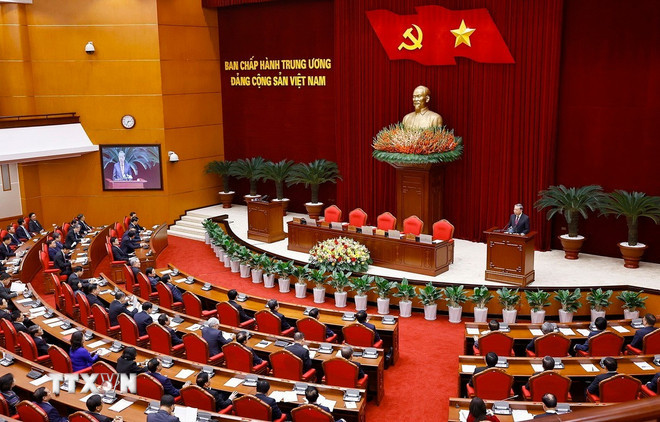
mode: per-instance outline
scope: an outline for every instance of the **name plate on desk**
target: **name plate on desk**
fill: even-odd
[[[362,226],[361,228],[362,234],[369,235],[373,235],[374,233],[373,227],[371,226]]]
[[[336,230],[343,230],[343,226],[341,222],[333,222],[331,223],[330,224],[330,228]]]
[[[386,233],[385,230],[377,229],[376,228],[375,235],[380,236],[385,236]]]
[[[415,235],[411,233],[407,233],[409,234],[405,234],[405,238],[406,240],[415,241],[417,240]]]
[[[297,224],[302,224],[302,219],[297,217],[295,217],[292,219],[292,223],[293,222]]]
[[[388,237],[394,239],[400,239],[401,237],[400,232],[397,230],[388,230],[387,233]]]
[[[420,234],[419,239],[420,243],[431,244],[432,244],[432,236],[427,234]]]
[[[317,220],[313,219],[306,219],[306,224],[310,226],[317,226]]]
[[[357,231],[357,227],[352,225],[348,225],[347,227],[347,231],[352,233],[356,233]]]
[[[325,221],[321,221],[320,224],[321,227],[330,228],[332,223],[329,223]]]

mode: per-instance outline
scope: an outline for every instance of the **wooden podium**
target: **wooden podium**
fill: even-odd
[[[248,211],[248,238],[254,240],[270,243],[281,240],[287,237],[286,233],[283,230],[283,207],[281,202],[251,201],[247,203]]]
[[[535,276],[534,265],[535,236],[537,232],[531,232],[526,235],[511,234],[498,231],[496,226],[484,232],[487,237],[486,243],[487,247],[487,252],[485,280],[514,284],[524,286],[534,281]]]

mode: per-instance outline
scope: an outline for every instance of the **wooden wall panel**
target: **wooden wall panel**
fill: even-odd
[[[163,94],[176,94],[199,93],[212,92],[219,93],[221,89],[221,82],[218,76],[220,73],[220,63],[216,60],[193,60],[189,61],[161,61],[162,89]],[[189,77],[181,77],[181,75],[189,75]]]
[[[63,24],[84,26],[88,25],[147,24],[154,24],[157,20],[157,2],[153,0],[105,0],[101,3],[87,0],[37,0],[31,7],[27,22],[31,25],[59,25]]]
[[[163,95],[163,115],[165,120],[164,125],[166,129],[208,125],[216,125],[222,121],[221,115],[217,114],[222,110],[222,100],[219,93],[203,93],[198,94]]]
[[[171,60],[219,60],[219,35],[217,27],[202,27],[179,25],[159,25],[160,49],[160,56],[162,61]]]

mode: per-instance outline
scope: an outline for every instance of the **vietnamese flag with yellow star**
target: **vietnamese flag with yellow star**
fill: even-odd
[[[390,60],[413,60],[425,65],[449,65],[456,64],[455,57],[464,57],[482,63],[514,63],[514,59],[487,9],[450,10],[440,6],[423,6],[415,8],[417,15],[399,15],[387,10],[374,10],[365,12],[369,21],[385,50]]]

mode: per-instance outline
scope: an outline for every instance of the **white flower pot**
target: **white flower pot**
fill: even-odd
[[[431,305],[424,305],[424,318],[427,320],[436,320],[437,318],[437,304],[433,304]]]
[[[545,310],[535,311],[531,310],[531,323],[534,324],[542,324],[544,321],[546,312]]]
[[[217,255],[219,260],[224,262],[225,252],[224,250],[220,248],[218,251]]]
[[[384,315],[389,314],[389,310],[390,300],[389,298],[379,298],[381,297],[377,298],[377,303],[378,313]]]
[[[298,298],[305,298],[306,296],[307,288],[307,284],[295,283],[295,297]]]
[[[274,282],[275,278],[275,275],[273,274],[268,275],[264,274],[263,273],[263,277],[264,287],[269,288],[273,288],[275,284]]]
[[[510,310],[512,311],[506,310],[502,310],[503,316],[503,322],[508,324],[515,323],[517,315],[517,310]]]
[[[449,322],[452,323],[460,323],[461,321],[462,311],[462,307],[454,307],[448,306],[449,318]]]
[[[474,311],[474,322],[477,323],[485,323],[487,320],[488,313],[488,309],[487,307],[481,308],[475,307],[473,313]]]
[[[591,309],[591,322],[593,322],[599,317],[605,317],[606,313],[606,311],[596,311],[593,309]]]
[[[325,297],[326,289],[323,287],[314,287],[313,289],[314,303],[324,303],[325,301]]]
[[[412,301],[399,301],[398,305],[399,307],[399,316],[402,317],[410,317],[412,312]]]
[[[207,233],[209,232],[205,232],[205,242],[206,244],[210,244],[211,243],[209,234]]]
[[[290,278],[284,278],[280,277],[278,280],[279,288],[279,292],[284,293],[288,293],[290,290]]]
[[[225,254],[223,261],[225,268],[229,268],[231,265],[231,257],[227,254]]]
[[[238,273],[240,269],[240,262],[235,260],[231,260],[230,263],[231,272],[234,273]]]
[[[250,278],[251,274],[251,269],[249,265],[247,264],[240,264],[240,277],[243,278]]]
[[[367,295],[356,295],[354,298],[356,311],[365,310],[367,309]]]
[[[347,292],[336,292],[334,293],[335,301],[335,306],[341,308],[346,307],[347,299]]]
[[[262,281],[263,270],[261,269],[252,269],[251,272],[252,282],[255,283],[261,283]]]
[[[628,309],[624,309],[624,319],[634,319],[639,318],[639,311],[629,311]]]
[[[559,322],[562,323],[570,323],[573,321],[573,317],[574,313],[560,309],[559,312]]]

